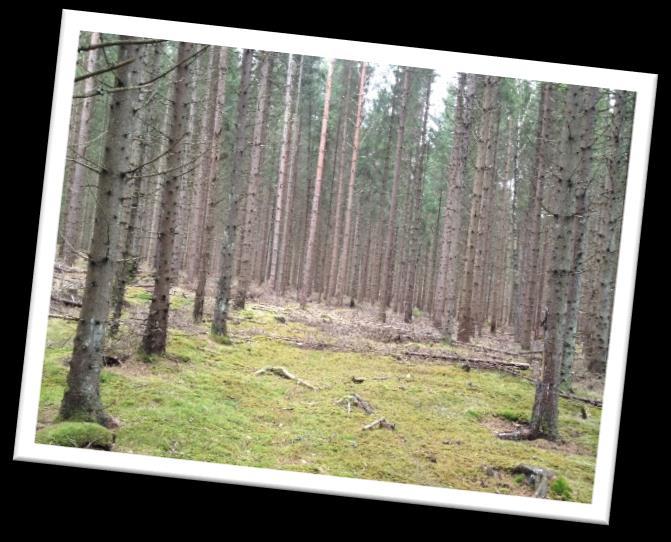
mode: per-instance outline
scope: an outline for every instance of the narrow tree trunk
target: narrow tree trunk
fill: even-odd
[[[172,255],[174,245],[175,215],[181,171],[183,148],[183,140],[187,137],[189,85],[189,63],[183,63],[176,68],[174,99],[174,105],[171,112],[170,137],[170,144],[176,147],[168,154],[167,165],[167,175],[161,201],[161,216],[159,225],[156,275],[152,299],[142,344],[145,355],[164,354],[166,349],[168,320],[170,301],[170,289],[173,278]],[[180,43],[178,50],[178,63],[192,55],[194,44]]]
[[[278,290],[277,278],[280,247],[280,234],[282,226],[284,193],[291,148],[291,119],[293,103],[293,79],[295,78],[296,62],[294,55],[289,55],[285,88],[284,107],[284,112],[280,158],[277,186],[275,201],[270,269],[268,282],[273,290]]]
[[[399,116],[392,188],[391,201],[387,223],[387,228],[380,279],[381,283],[379,294],[379,308],[378,317],[381,322],[386,322],[386,311],[393,270],[393,253],[396,224],[396,217],[398,202],[398,189],[403,151],[403,141],[405,130],[405,121],[409,90],[409,70],[405,69],[403,73],[403,86]]]
[[[412,313],[414,305],[416,275],[417,269],[416,263],[419,258],[419,252],[421,216],[421,208],[423,189],[424,166],[428,152],[428,144],[426,136],[433,73],[431,73],[426,89],[426,99],[424,107],[422,130],[420,137],[420,147],[415,171],[413,176],[414,187],[412,217],[412,224],[411,224],[408,255],[409,263],[407,270],[406,288],[404,294],[404,321],[409,324],[412,320]]]
[[[269,86],[270,74],[274,57],[271,53],[261,52],[259,88],[257,99],[256,117],[252,144],[250,174],[245,200],[244,228],[242,234],[242,248],[238,276],[238,285],[235,300],[235,308],[244,308],[251,280],[252,266],[252,246],[257,218],[258,205],[257,198],[261,182],[262,166],[262,154],[264,142],[264,121],[266,117],[266,108]]]
[[[353,141],[352,155],[350,163],[350,172],[346,204],[345,208],[343,242],[335,285],[335,295],[337,304],[342,305],[343,301],[345,277],[349,255],[351,222],[352,209],[357,168],[360,146],[360,133],[363,116],[363,106],[365,98],[366,72],[366,63],[362,62],[360,68],[356,118],[355,123]]]
[[[91,122],[95,97],[83,98],[81,107],[75,157],[77,161],[74,163],[73,174],[68,189],[68,205],[63,242],[65,246],[63,252],[65,264],[71,266],[75,260],[80,244],[80,239],[82,228],[82,212],[83,190],[88,170],[85,166],[87,162],[87,149],[91,135]],[[92,49],[86,52],[85,71],[90,73],[95,71],[99,49]],[[90,77],[84,80],[83,94],[89,94],[94,90],[95,78]],[[101,34],[95,31],[91,36],[90,46],[98,45],[101,41]]]
[[[207,277],[209,273],[217,204],[217,189],[220,157],[221,153],[221,135],[223,123],[223,113],[226,96],[225,91],[226,78],[228,70],[228,50],[212,46],[212,80],[210,93],[216,105],[211,109],[212,119],[208,124],[210,141],[209,153],[203,158],[207,163],[203,171],[210,177],[206,179],[208,196],[208,202],[206,210],[205,228],[198,258],[198,278],[194,301],[193,316],[194,323],[202,322]]]
[[[334,61],[330,61],[328,65],[321,132],[314,189],[310,214],[310,220],[303,267],[304,268],[301,287],[299,295],[299,301],[301,308],[305,308],[312,288],[312,267],[314,256],[314,246],[316,235],[320,196],[323,171],[330,105]]]
[[[252,51],[247,49],[243,52],[240,71],[241,72],[235,121],[235,139],[230,172],[229,197],[226,202],[226,221],[221,249],[221,265],[217,287],[217,293],[211,329],[212,334],[216,337],[222,337],[227,335],[227,322],[233,277],[235,248],[237,240],[238,220],[238,208],[241,189],[239,179],[244,155],[249,87],[251,79]]]

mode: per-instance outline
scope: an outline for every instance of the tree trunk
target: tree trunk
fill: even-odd
[[[215,224],[215,213],[217,205],[217,189],[220,157],[221,153],[221,136],[223,121],[223,113],[226,96],[225,91],[226,78],[228,70],[228,51],[224,48],[212,46],[212,79],[210,93],[215,104],[211,111],[212,120],[208,122],[210,145],[209,151],[203,159],[207,164],[203,169],[203,173],[207,173],[206,181],[208,197],[205,220],[205,230],[202,235],[203,239],[198,256],[198,269],[197,286],[194,300],[193,319],[196,324],[202,321],[206,282],[210,267],[211,254]]]
[[[545,342],[540,377],[536,384],[536,392],[530,427],[530,436],[554,440],[558,439],[558,398],[562,360],[565,347],[564,341],[567,322],[567,301],[570,284],[572,263],[573,219],[573,211],[575,207],[576,183],[576,175],[579,165],[579,110],[581,98],[579,87],[569,86],[566,92],[566,102],[561,139],[560,167],[553,184],[557,206],[561,214],[555,215],[554,234],[554,243],[550,265]]]
[[[405,130],[405,121],[409,91],[409,69],[404,69],[403,74],[403,86],[399,116],[392,188],[391,201],[387,223],[387,229],[381,268],[379,299],[379,320],[384,323],[386,319],[386,311],[393,270],[393,258],[396,223],[396,217],[398,202],[398,189],[403,151],[403,142]]]
[[[161,200],[161,215],[159,225],[157,255],[157,265],[154,288],[142,344],[145,355],[164,354],[166,349],[170,298],[170,289],[173,278],[172,255],[174,244],[176,209],[184,148],[183,142],[187,136],[189,87],[190,81],[189,72],[190,64],[185,62],[177,67],[175,76],[174,105],[171,110],[170,137],[169,143],[174,147],[167,157],[167,174]],[[181,42],[178,49],[178,63],[192,55],[194,45]]]
[[[103,348],[110,302],[112,282],[114,275],[114,262],[119,233],[118,215],[127,175],[131,168],[131,146],[126,138],[133,113],[134,91],[117,92],[110,102],[110,113],[103,158],[104,168],[100,175],[97,193],[97,200],[91,249],[88,259],[86,283],[67,379],[67,387],[60,408],[60,417],[65,420],[92,421],[108,426],[113,423],[111,418],[105,411],[100,398],[100,375],[103,359]],[[133,62],[118,68],[115,88],[133,87]],[[122,44],[119,48],[118,60],[123,61],[132,58],[134,47]]]
[[[261,52],[259,88],[257,99],[256,117],[252,144],[250,174],[245,200],[244,227],[242,233],[242,247],[238,277],[238,283],[234,306],[238,308],[244,308],[249,287],[251,282],[252,264],[252,246],[257,218],[258,205],[257,198],[261,182],[262,166],[262,154],[264,142],[264,122],[266,115],[267,96],[269,89],[270,74],[274,57],[271,53]]]
[[[304,259],[302,282],[299,297],[299,301],[301,308],[305,308],[312,288],[312,269],[314,248],[318,216],[321,187],[323,172],[325,153],[332,86],[332,81],[334,61],[330,61],[328,66],[320,140],[314,189],[310,214],[310,221],[308,229],[308,235]]]
[[[363,106],[365,98],[366,80],[366,63],[362,63],[360,68],[356,118],[355,122],[352,155],[350,165],[350,172],[346,204],[345,208],[343,242],[335,284],[335,295],[337,304],[342,306],[343,300],[345,278],[349,256],[351,221],[354,191],[360,146],[360,133],[363,116]]]
[[[71,266],[75,260],[80,244],[80,239],[82,228],[82,212],[83,190],[88,170],[84,165],[87,161],[87,149],[91,135],[91,120],[95,101],[94,97],[84,98],[81,105],[75,157],[78,162],[74,162],[73,175],[69,183],[68,198],[68,205],[63,242],[65,246],[63,252],[65,265]],[[99,49],[92,49],[86,52],[85,68],[87,73],[95,72]],[[84,80],[83,94],[89,94],[94,90],[95,78],[90,77]],[[91,36],[90,46],[98,45],[101,41],[101,34],[95,31]]]
[[[227,336],[227,322],[234,267],[234,256],[237,239],[239,198],[242,189],[238,179],[240,175],[244,155],[249,88],[251,80],[252,50],[247,49],[243,52],[240,71],[241,71],[235,122],[235,138],[230,173],[229,198],[226,204],[226,221],[221,249],[221,265],[217,287],[217,292],[211,330],[213,336]]]

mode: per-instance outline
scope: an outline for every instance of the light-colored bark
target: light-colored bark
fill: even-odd
[[[332,81],[334,61],[329,61],[328,65],[322,122],[316,172],[312,202],[310,210],[310,219],[303,266],[303,273],[299,295],[299,301],[301,308],[305,308],[312,288],[312,269],[314,256],[315,242],[322,182],[325,154],[332,87]]]

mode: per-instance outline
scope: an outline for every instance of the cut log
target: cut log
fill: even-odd
[[[308,382],[297,377],[289,372],[283,367],[273,367],[270,366],[262,368],[254,373],[257,376],[265,374],[273,374],[280,377],[294,381],[301,385],[316,391],[320,389],[313,385]]]
[[[381,418],[363,427],[362,430],[370,430],[378,428],[384,428],[392,430],[395,430],[395,423],[388,422],[385,418]]]
[[[357,383],[362,383],[366,380],[362,377],[358,377],[354,376],[352,378],[352,382]]]

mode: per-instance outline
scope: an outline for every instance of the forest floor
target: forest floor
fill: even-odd
[[[549,497],[591,503],[601,408],[573,400],[560,399],[560,442],[499,440],[495,432],[515,430],[528,422],[534,397],[533,377],[538,365],[534,357],[515,355],[512,341],[506,335],[482,336],[472,345],[447,346],[422,314],[406,325],[393,314],[385,326],[376,321],[373,307],[338,308],[314,303],[302,311],[295,301],[261,294],[242,310],[233,312],[229,327],[231,344],[221,344],[209,338],[209,320],[195,326],[191,321],[193,293],[176,287],[171,298],[172,315],[167,355],[146,361],[136,353],[151,295],[150,279],[141,276],[128,290],[120,335],[108,346],[108,354],[120,360],[120,365],[103,368],[101,389],[103,404],[122,423],[116,430],[114,451],[230,464],[528,496],[534,492],[522,476],[510,472],[519,463],[550,469],[565,481],[568,491],[550,492]],[[48,330],[40,403],[38,429],[54,423],[63,394],[76,323],[77,307],[53,300]],[[578,355],[574,393],[600,400],[601,384],[584,376]],[[54,295],[62,299],[65,285],[81,280],[80,273],[62,272],[55,277]],[[505,363],[532,362],[526,372],[507,365],[488,367],[462,360],[487,358]],[[256,374],[261,368],[281,367],[304,382],[282,378],[272,373]],[[382,417],[395,428],[362,429]],[[369,414],[355,405],[355,394],[374,409]],[[429,357],[425,354],[461,358],[457,361]]]

